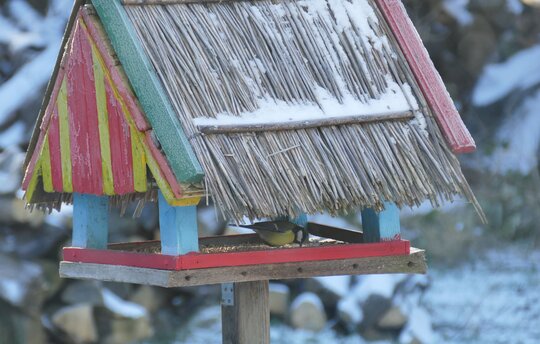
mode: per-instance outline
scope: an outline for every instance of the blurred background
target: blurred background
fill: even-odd
[[[540,337],[540,186],[538,158],[540,154],[540,2],[534,0],[404,0],[409,12],[479,148],[475,154],[460,156],[464,172],[489,218],[489,224],[481,224],[472,207],[460,200],[434,211],[429,205],[402,212],[404,238],[412,240],[414,246],[426,249],[429,261],[429,273],[425,276],[400,275],[322,278],[303,280],[277,281],[271,284],[272,343],[537,343]],[[72,0],[0,0],[0,343],[220,343],[219,286],[168,289],[122,284],[61,280],[57,271],[61,248],[70,244],[70,207],[49,215],[25,210],[19,189],[25,152],[46,84],[53,68]],[[147,205],[140,219],[113,215],[110,241],[149,240],[158,236],[156,208]],[[216,221],[213,208],[200,208],[200,235],[219,234],[224,226]],[[334,219],[320,214],[315,221],[358,229],[359,215]]]

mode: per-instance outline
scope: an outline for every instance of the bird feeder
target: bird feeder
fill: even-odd
[[[220,0],[76,0],[61,49],[28,150],[23,186],[29,206],[48,210],[57,209],[64,203],[73,204],[73,246],[65,248],[60,270],[62,276],[175,287],[222,283],[223,287],[224,341],[247,342],[250,337],[268,341],[268,280],[331,275],[382,273],[425,273],[424,251],[412,248],[400,235],[399,209],[430,201],[434,205],[461,195],[480,209],[463,175],[455,154],[474,151],[475,146],[404,8],[399,0]],[[327,240],[314,240],[302,246],[269,247],[256,234],[198,238],[196,204],[211,197],[220,215],[237,224],[246,218],[301,219],[307,214],[361,212],[362,230],[353,231],[302,221],[309,233]],[[108,212],[114,206],[124,206],[131,201],[159,203],[160,242],[108,243]],[[267,325],[246,327],[241,324],[255,321]]]

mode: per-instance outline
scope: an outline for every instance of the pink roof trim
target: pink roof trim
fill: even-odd
[[[435,117],[443,134],[454,153],[466,153],[473,152],[476,148],[474,140],[462,120],[450,96],[419,35],[400,0],[375,0],[394,34],[397,41]]]

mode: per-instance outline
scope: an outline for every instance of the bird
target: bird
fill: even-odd
[[[255,231],[263,241],[272,246],[281,246],[294,243],[299,244],[301,247],[309,238],[309,233],[305,227],[296,224],[287,220],[279,220],[275,221],[260,222],[249,225],[240,225],[240,227],[247,228]]]

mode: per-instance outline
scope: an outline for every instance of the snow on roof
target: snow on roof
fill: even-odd
[[[384,18],[373,0],[313,0],[281,1],[259,0],[255,1],[233,1],[124,6],[144,50],[152,63],[204,171],[207,186],[223,216],[233,219],[296,216],[302,212],[311,214],[325,211],[335,214],[366,207],[381,209],[384,201],[393,201],[401,207],[417,205],[428,198],[436,207],[441,199],[450,200],[458,194],[476,202],[460,169],[459,163],[446,144],[409,67]],[[356,121],[328,122],[323,119],[354,116]],[[221,127],[222,131],[206,133],[201,129],[206,125]],[[377,113],[377,120],[368,122],[361,119]],[[252,124],[262,124],[262,130],[250,130]],[[410,113],[408,117],[394,116],[403,111]],[[312,121],[316,125],[302,126],[304,121]],[[246,130],[226,131],[246,125]],[[285,124],[271,129],[273,123]]]
[[[356,116],[360,117],[376,114],[383,118],[394,114],[417,111],[418,107],[409,85],[399,85],[392,80],[388,80],[388,89],[376,99],[371,99],[366,102],[356,99],[350,94],[346,94],[340,101],[325,89],[320,87],[316,88],[316,102],[296,103],[290,103],[280,100],[263,98],[258,100],[258,108],[253,111],[243,112],[236,116],[229,113],[218,113],[215,118],[207,117],[199,117],[194,119],[194,123],[199,127],[204,126],[245,125],[279,123],[292,123],[300,121],[312,121],[327,118],[340,118]]]

